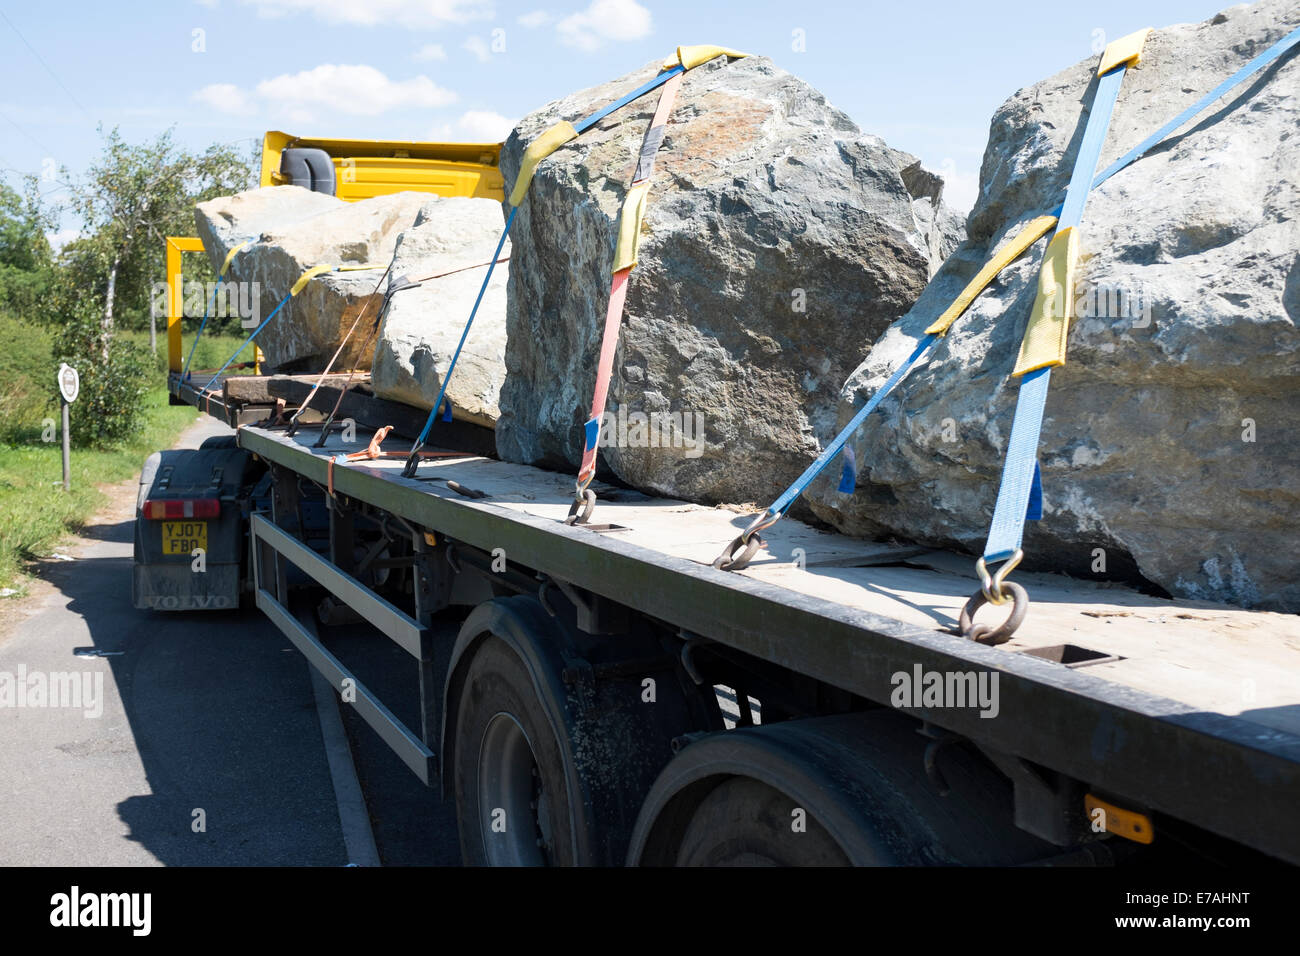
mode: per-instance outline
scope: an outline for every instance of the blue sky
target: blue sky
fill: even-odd
[[[671,52],[677,44],[717,43],[768,56],[815,86],[866,130],[917,156],[949,180],[948,199],[964,210],[973,201],[991,113],[1012,92],[1091,54],[1095,43],[1145,27],[1204,20],[1225,6],[1224,0],[1095,0],[1089,6],[1013,0],[831,3],[755,0],[742,4],[655,0],[123,0],[0,4],[0,164],[11,186],[26,172],[46,173],[41,187],[54,199],[66,191],[53,171],[66,165],[76,175],[96,155],[98,121],[138,142],[175,124],[180,141],[198,148],[214,141],[258,140],[267,128],[312,135],[410,139],[501,139],[519,116],[565,93],[610,79]]]

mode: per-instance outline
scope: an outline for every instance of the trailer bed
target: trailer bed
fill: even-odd
[[[995,647],[980,646],[953,633],[959,611],[975,586],[971,558],[946,552],[856,540],[786,519],[765,532],[768,545],[744,572],[717,572],[710,563],[752,515],[595,485],[600,498],[593,522],[617,527],[599,532],[562,524],[572,499],[573,476],[470,455],[424,461],[415,479],[402,478],[402,458],[335,463],[333,489],[483,550],[502,548],[509,563],[545,573],[670,623],[880,703],[889,703],[900,671],[991,671],[1000,677],[998,714],[988,720],[972,709],[903,707],[934,725],[1088,782],[1098,790],[1140,795],[1150,809],[1161,810],[1294,862],[1300,862],[1300,827],[1293,816],[1300,799],[1300,617],[1193,601],[1155,599],[1123,586],[1087,582],[1050,574],[1016,574],[1031,596],[1030,614],[1011,642]],[[329,460],[359,447],[332,436],[324,448],[313,448],[318,431],[246,426],[239,429],[240,445],[325,487],[330,478]],[[1100,659],[1070,666],[1053,660],[1066,645],[1095,652]],[[467,499],[447,486],[450,479],[487,497]],[[401,452],[409,443],[390,439],[384,450]],[[803,568],[792,559],[803,548]]]

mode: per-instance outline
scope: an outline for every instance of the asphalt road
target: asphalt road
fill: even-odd
[[[111,521],[87,529],[92,541],[66,549],[75,560],[48,564],[42,576],[54,586],[41,608],[0,641],[0,682],[54,681],[53,674],[72,674],[87,694],[73,706],[37,706],[31,696],[0,706],[0,865],[344,865],[349,862],[307,663],[257,611],[180,614],[137,611],[130,604],[132,521],[129,509],[117,508]],[[455,865],[460,861],[453,808],[423,786],[345,706],[342,715],[382,863]],[[415,671],[402,652],[381,638],[326,631],[332,649],[400,713],[415,706]],[[182,447],[227,430],[206,419],[185,434]]]

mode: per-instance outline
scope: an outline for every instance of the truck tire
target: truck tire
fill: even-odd
[[[706,735],[685,746],[659,776],[645,802],[631,840],[629,864],[659,866],[757,862],[817,865],[835,860],[856,865],[1017,865],[1056,855],[1058,849],[1014,827],[1010,783],[978,755],[959,745],[946,749],[937,763],[950,792],[944,797],[923,769],[927,738],[920,737],[916,720],[891,710],[880,709],[851,714],[803,719]]]
[[[199,446],[201,450],[206,449],[233,449],[238,448],[238,435],[230,434],[232,435],[222,435],[212,436],[204,440]]]
[[[466,864],[613,866],[625,863],[632,832],[650,788],[673,756],[673,740],[702,728],[703,711],[685,691],[679,653],[668,652],[657,638],[629,633],[614,641],[586,638],[560,616],[552,615],[536,596],[498,597],[477,606],[462,624],[447,669],[439,752],[445,793],[457,800],[463,856]],[[646,675],[653,675],[653,703],[646,703]]]
[[[572,864],[572,834],[569,811],[570,799],[561,749],[522,661],[500,637],[490,636],[481,641],[470,660],[458,709],[454,775],[462,854],[465,865],[535,866]]]
[[[752,778],[733,777],[712,790],[698,806],[684,832],[676,861],[676,866],[848,866],[849,860],[824,827],[815,819],[805,816],[799,831],[792,827],[793,814],[796,810],[792,801],[779,791]]]

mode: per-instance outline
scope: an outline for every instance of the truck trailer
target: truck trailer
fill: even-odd
[[[1292,615],[1153,596],[1135,586],[1042,573],[1020,573],[1034,609],[1010,639],[992,645],[964,637],[957,623],[971,590],[970,557],[934,548],[854,539],[790,518],[765,530],[765,547],[740,571],[715,567],[718,549],[752,523],[753,513],[670,500],[596,480],[599,523],[571,523],[572,476],[496,459],[491,430],[460,420],[438,424],[413,475],[403,470],[426,413],[369,395],[363,376],[224,374],[211,389],[181,372],[181,315],[169,315],[170,394],[237,430],[197,450],[159,452],[144,465],[137,507],[134,603],[166,613],[255,605],[422,782],[455,801],[465,863],[500,865],[1117,865],[1176,860],[1300,862],[1300,621]],[[344,199],[415,187],[446,195],[501,195],[497,147],[307,140],[270,133],[264,150],[262,184],[289,182],[306,167],[321,188],[337,192],[359,168],[369,185]],[[404,722],[329,647],[340,629],[394,642],[407,653],[419,687],[419,722]],[[195,241],[173,238],[178,274],[180,253]]]

